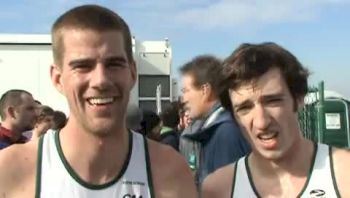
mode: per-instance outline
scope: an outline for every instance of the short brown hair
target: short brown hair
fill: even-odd
[[[221,100],[223,104],[227,109],[231,109],[231,104],[228,98],[228,89],[234,89],[241,85],[252,81],[254,82],[272,68],[278,68],[285,80],[291,94],[295,102],[299,98],[304,97],[308,90],[307,79],[309,75],[309,71],[304,67],[302,65],[295,56],[281,46],[271,42],[265,42],[267,43],[255,44],[248,44],[246,43],[241,45],[224,61],[223,68],[223,79],[221,83],[223,90],[222,88]]]
[[[208,83],[211,87],[217,98],[219,95],[219,90],[221,75],[222,65],[222,61],[216,57],[211,55],[202,55],[200,56],[195,57],[190,61],[188,62],[180,68],[180,70],[181,74],[185,75],[187,74],[192,76],[193,78],[193,85],[197,88],[198,88],[202,85]]]
[[[125,50],[129,61],[133,61],[132,51],[132,47],[131,36],[129,28],[125,21],[117,14],[111,10],[97,5],[84,5],[72,9],[68,11],[62,15],[57,19],[53,25],[51,32],[52,38],[52,45],[54,62],[59,65],[62,65],[62,61],[63,57],[64,49],[63,43],[64,31],[70,29],[91,30],[99,32],[114,30],[121,31],[124,39]]]
[[[17,106],[21,105],[23,101],[22,96],[24,94],[28,94],[26,95],[32,96],[32,94],[27,91],[19,89],[13,89],[9,90],[2,95],[0,99],[0,116],[2,120],[6,119],[6,108],[9,106]]]

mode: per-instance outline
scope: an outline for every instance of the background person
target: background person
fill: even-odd
[[[47,132],[53,126],[54,114],[54,110],[48,106],[44,105],[43,104],[40,108],[39,106],[38,116],[35,124],[33,129],[31,133],[31,140],[37,139],[38,138]]]
[[[196,161],[199,166],[195,168],[196,172],[196,183],[201,184],[205,177],[217,169],[223,166],[233,162],[248,153],[250,149],[248,144],[242,135],[236,123],[232,118],[231,114],[222,107],[220,101],[220,85],[222,65],[222,61],[213,56],[207,55],[203,55],[194,58],[181,67],[183,100],[184,106],[188,111],[191,118],[194,119],[193,125],[196,125],[196,130],[191,131],[191,133],[181,136],[189,141],[187,146],[188,150],[195,148],[196,150],[190,154],[188,160],[189,162]],[[199,151],[197,151],[196,145],[199,145]]]
[[[36,121],[37,117],[36,110],[36,104],[31,94],[24,90],[13,89],[6,92],[1,96],[0,101],[0,114],[2,122],[0,126],[0,150],[14,144],[19,143],[26,143],[27,139],[22,133],[29,130],[32,130]]]
[[[60,130],[66,125],[67,121],[67,117],[64,112],[56,110],[57,111],[54,111],[52,127],[53,130]]]

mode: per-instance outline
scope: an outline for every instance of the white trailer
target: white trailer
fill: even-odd
[[[53,62],[51,47],[51,39],[50,35],[7,34],[0,34],[0,95],[10,89],[23,89],[28,91],[33,94],[34,98],[42,103],[55,109],[69,113],[67,103],[64,98],[53,86],[50,79],[49,71],[49,67]],[[138,41],[133,36],[133,53],[138,69],[138,80],[132,91],[130,103],[136,104],[143,108],[155,110],[156,98],[156,86],[162,83],[162,103],[168,103],[177,97],[173,88],[174,81],[171,74],[172,52],[171,47],[167,39],[160,41]]]

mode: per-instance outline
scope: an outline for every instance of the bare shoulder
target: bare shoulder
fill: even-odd
[[[193,177],[185,160],[179,153],[169,146],[165,145],[149,140],[148,141],[150,158],[152,174],[155,190],[157,197],[186,197],[190,198],[194,197],[198,197]]]
[[[348,149],[333,148],[332,149],[334,173],[335,174],[336,182],[341,197],[350,197],[350,191],[349,187],[350,181],[350,173],[349,169],[350,165],[350,150]]]
[[[203,183],[202,188],[202,190],[201,194],[203,198],[230,197],[231,197],[232,184],[234,176],[234,174],[235,164],[230,164],[220,168],[211,174],[207,176]]]
[[[13,145],[7,148],[0,151],[0,195],[7,197],[11,197],[21,194],[17,191],[28,192],[32,187],[34,190],[34,184],[36,182],[31,182],[31,180],[35,179],[37,150],[37,145],[36,141],[31,141],[25,144],[21,144]],[[32,185],[29,184],[33,183]]]

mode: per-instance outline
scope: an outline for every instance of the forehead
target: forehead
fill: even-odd
[[[246,83],[239,86],[233,90],[230,90],[230,95],[233,103],[239,103],[243,101],[248,100],[258,99],[261,97],[269,95],[284,94],[289,94],[289,90],[286,84],[285,80],[281,74],[280,70],[276,68],[273,68],[264,74],[259,78],[257,80]]]
[[[189,87],[193,85],[194,79],[193,75],[190,73],[185,73],[187,74],[183,74],[182,79],[182,83],[184,87]]]
[[[21,97],[22,103],[32,103],[36,104],[33,97],[30,95],[25,93],[21,95]]]
[[[30,95],[26,94],[22,94],[21,97],[21,106],[34,106],[32,107],[36,106],[36,104],[33,97]]]
[[[70,30],[65,30],[63,34],[64,59],[81,58],[86,58],[86,57],[99,55],[103,58],[110,56],[126,56],[125,47],[124,49],[125,43],[124,44],[123,34],[119,31],[115,30],[99,32],[91,30],[78,30],[72,29]]]

